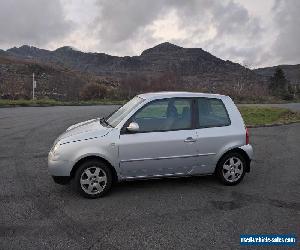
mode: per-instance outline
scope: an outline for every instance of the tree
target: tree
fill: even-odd
[[[270,83],[269,88],[271,92],[272,95],[283,98],[284,99],[289,99],[291,95],[289,92],[289,81],[287,80],[283,71],[280,67],[277,67],[275,71],[273,76],[270,79]]]
[[[82,89],[80,93],[80,97],[84,100],[102,99],[105,97],[106,97],[107,89],[106,87],[100,84],[96,83],[88,83],[90,84],[86,84]]]
[[[137,74],[133,74],[135,75],[128,75],[120,80],[120,83],[117,91],[118,93],[119,98],[130,99],[137,94],[145,92],[146,87],[147,83],[147,79],[145,76]]]
[[[180,81],[178,76],[173,72],[166,72],[164,73],[158,77],[154,78],[150,80],[149,89],[149,91],[170,91],[179,90],[185,87],[182,85],[180,85]]]

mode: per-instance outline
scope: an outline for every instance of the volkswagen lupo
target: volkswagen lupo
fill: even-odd
[[[116,181],[153,178],[191,176],[215,174],[221,182],[227,185],[235,185],[243,179],[245,172],[249,172],[253,151],[249,141],[248,131],[237,108],[230,97],[222,95],[184,92],[159,92],[138,95],[107,117],[90,120],[73,125],[57,138],[48,156],[48,165],[50,173],[56,183],[63,184],[71,182],[75,189],[83,196],[89,198],[96,198],[105,195]]]

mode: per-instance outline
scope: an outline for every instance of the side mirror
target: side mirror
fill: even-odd
[[[135,122],[131,122],[127,128],[127,131],[132,132],[138,132],[139,130],[139,125]]]

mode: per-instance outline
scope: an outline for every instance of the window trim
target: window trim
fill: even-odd
[[[195,116],[196,120],[195,121],[196,129],[210,128],[225,127],[231,126],[232,122],[227,109],[222,99],[218,98],[202,97],[196,97],[195,100]],[[216,126],[218,125],[210,126],[200,126],[199,123],[199,108],[198,99],[201,99],[199,98],[204,99],[208,99],[219,100],[224,108],[228,118],[229,122],[227,125],[222,125]]]
[[[196,104],[196,99],[193,97],[168,97],[170,98],[155,99],[147,103],[134,112],[134,114],[125,122],[120,131],[121,136],[122,135],[127,134],[139,134],[146,133],[165,132],[178,131],[191,130],[195,130],[196,128],[196,114],[195,109],[197,105]],[[191,124],[190,128],[181,129],[163,130],[144,131],[136,132],[130,132],[126,129],[132,120],[132,117],[134,117],[136,113],[140,111],[141,109],[145,108],[149,105],[156,101],[170,100],[172,99],[177,100],[175,99],[186,100],[190,100],[191,104]]]
[[[111,116],[117,112],[129,102],[135,98],[137,98],[141,99],[141,102],[136,105],[138,106],[144,102],[145,100],[145,99],[140,97],[140,95],[139,97],[138,95],[134,97],[127,102],[123,105],[122,105],[118,108],[105,117],[104,117],[107,122],[108,118],[109,120]],[[114,128],[118,126],[126,117],[127,116],[132,112],[132,110],[136,109],[134,108],[120,121],[119,122],[119,123],[114,126],[112,126],[112,125],[108,123],[110,126]]]

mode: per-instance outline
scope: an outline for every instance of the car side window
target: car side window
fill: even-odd
[[[214,98],[199,98],[197,99],[198,111],[198,127],[202,128],[227,126],[231,124],[227,111],[222,101],[222,100]]]
[[[168,105],[168,100],[161,100],[153,102],[151,104],[147,105],[140,110],[135,114],[135,118],[138,119],[145,119],[143,120],[150,119],[161,119],[166,118],[167,111]]]
[[[138,123],[140,132],[144,132],[165,131],[174,130],[191,129],[191,113],[192,101],[191,99],[175,98],[168,99],[158,100],[152,102],[141,109],[132,117],[132,121]]]

